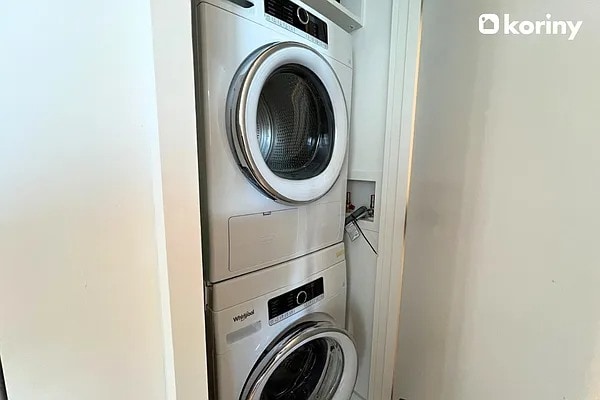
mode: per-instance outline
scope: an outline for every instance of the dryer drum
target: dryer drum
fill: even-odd
[[[257,137],[261,153],[267,165],[277,176],[292,180],[307,179],[318,175],[329,165],[334,144],[334,132],[335,126],[331,103],[328,95],[319,79],[307,69],[299,65],[289,65],[273,72],[265,84],[259,99],[257,111]]]

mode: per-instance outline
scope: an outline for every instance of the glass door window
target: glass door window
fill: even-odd
[[[260,398],[262,400],[285,400],[330,399],[338,386],[341,378],[344,362],[341,348],[338,343],[329,339],[317,339],[302,346],[287,357],[275,370],[267,381]]]
[[[273,72],[266,82],[260,95],[257,112],[257,137],[261,153],[267,165],[273,173],[282,178],[296,180],[312,178],[323,172],[330,162],[335,139],[334,134],[335,124],[330,98],[322,83],[314,73],[299,65],[286,65]]]
[[[243,389],[240,400],[348,400],[353,390],[357,372],[357,355],[354,343],[345,331],[338,328],[330,321],[317,321],[298,324],[292,328],[266,350],[255,366]]]
[[[308,203],[326,194],[337,181],[345,160],[348,136],[348,117],[344,94],[335,71],[324,57],[308,46],[292,42],[282,42],[269,45],[251,55],[240,68],[231,85],[228,100],[228,113],[227,130],[233,152],[242,170],[251,183],[269,197],[277,201],[290,204]]]

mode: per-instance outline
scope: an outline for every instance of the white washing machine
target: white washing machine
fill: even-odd
[[[194,26],[198,116],[198,137],[201,181],[201,202],[206,278],[214,283],[292,259],[342,241],[347,171],[348,124],[352,77],[351,35],[297,0],[206,0],[194,5]]]
[[[344,329],[346,306],[346,269],[343,244],[338,244],[295,260],[216,284],[208,288],[207,316],[209,320],[209,357],[211,364],[211,398],[222,400],[305,400],[309,399],[330,400],[349,400],[352,394],[357,374],[357,355],[354,341]]]

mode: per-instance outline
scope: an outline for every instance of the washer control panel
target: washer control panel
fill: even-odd
[[[295,32],[304,34],[306,38],[315,41],[319,41],[328,44],[328,32],[327,23],[300,6],[289,0],[264,0],[265,13],[267,14],[267,19],[279,25],[287,24],[286,28]]]
[[[273,298],[268,301],[268,311],[269,325],[273,325],[316,303],[324,298],[324,287],[323,278],[318,279]]]

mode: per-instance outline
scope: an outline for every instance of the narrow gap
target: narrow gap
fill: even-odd
[[[1,356],[0,357],[0,400],[8,400],[8,396],[7,394],[4,376],[4,372],[3,372]]]

